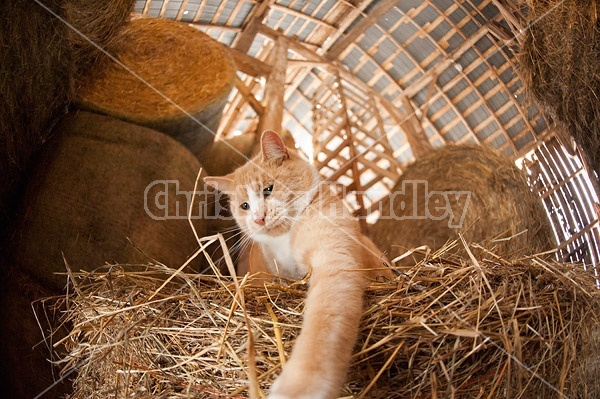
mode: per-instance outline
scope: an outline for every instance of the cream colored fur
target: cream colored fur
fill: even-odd
[[[379,274],[391,276],[390,270],[385,268],[383,255],[368,238],[361,234],[357,220],[351,217],[341,200],[319,176],[315,168],[285,147],[275,132],[264,132],[261,139],[261,154],[228,176],[205,178],[206,183],[228,193],[233,214],[241,228],[252,240],[246,267],[250,273],[266,272],[286,278],[299,279],[310,273],[309,287],[301,332],[296,341],[290,358],[271,388],[269,399],[328,399],[337,397],[345,378],[356,339],[362,310],[364,290],[369,280]],[[273,191],[265,197],[265,189],[273,185]],[[250,209],[242,209],[244,203],[248,203]]]

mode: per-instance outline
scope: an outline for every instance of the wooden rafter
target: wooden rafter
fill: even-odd
[[[243,52],[234,48],[230,48],[230,52],[237,66],[238,70],[248,75],[256,77],[261,76],[269,75],[271,71],[271,66],[266,63],[259,60],[255,58],[250,56]]]
[[[244,99],[250,104],[260,118],[264,113],[265,107],[258,101],[252,93],[250,88],[248,87],[236,76],[235,79],[235,86]]]
[[[258,129],[260,132],[267,130],[281,131],[283,118],[284,100],[285,84],[287,65],[288,39],[281,35],[276,41],[270,55],[271,72],[267,79],[264,97],[264,106],[268,111],[262,113],[259,117]]]
[[[270,7],[274,0],[264,0],[256,4],[251,17],[246,22],[241,33],[237,37],[234,43],[233,47],[238,50],[244,53],[247,53],[262,25],[262,23],[269,11]]]
[[[393,156],[391,147],[387,141],[383,120],[381,116],[376,101],[365,94],[360,87],[343,79],[339,70],[334,70],[316,90],[312,99],[314,108],[313,117],[314,135],[313,133],[314,164],[329,181],[344,181],[344,191],[340,192],[352,206],[355,214],[364,220],[373,201],[369,196],[369,190],[377,186],[391,189],[399,177],[397,162]]]
[[[508,0],[490,0],[455,2],[441,10],[436,3],[427,0],[405,10],[399,21],[382,30],[383,38],[395,40],[390,33],[395,29],[399,29],[402,23],[413,23],[417,32],[402,42],[396,51],[385,55],[386,59],[372,59],[376,66],[381,66],[383,72],[377,70],[364,86],[375,85],[379,79],[389,75],[388,68],[392,68],[395,57],[405,53],[410,56],[408,48],[418,38],[428,37],[439,49],[414,64],[420,76],[405,74],[394,84],[388,84],[380,93],[368,92],[380,107],[382,98],[390,98],[397,109],[404,109],[402,95],[410,98],[427,92],[427,98],[418,117],[421,129],[431,130],[436,134],[429,139],[433,143],[446,140],[437,133],[449,132],[461,122],[470,132],[462,137],[461,141],[479,141],[476,135],[485,130],[487,137],[480,142],[502,145],[502,149],[516,153],[514,141],[532,133],[535,137],[541,128],[527,118],[540,115],[528,113],[513,97],[521,92],[514,90],[514,80],[498,79],[493,89],[480,90],[484,79],[498,75],[505,69],[504,65],[498,70],[493,69],[490,61],[485,60],[489,51],[481,52],[473,44],[486,34],[498,36],[492,23],[502,19],[501,14],[483,24],[487,8],[499,2],[516,18],[520,17]],[[348,2],[321,2],[317,5],[295,0],[286,5],[272,0],[244,0],[225,7],[220,3],[217,7],[217,14],[226,11],[229,17],[225,20],[209,16],[212,25],[218,23],[225,33],[215,35],[226,41],[238,46],[244,36],[249,43],[262,43],[268,54],[272,41],[279,35],[290,38],[290,48],[296,54],[288,64],[288,84],[284,93],[284,123],[299,124],[307,129],[309,120],[293,110],[311,99],[303,94],[308,87],[306,83],[299,89],[301,83],[312,74],[314,84],[318,84],[320,77],[311,71],[338,70],[342,79],[354,82],[358,79],[329,60],[349,37],[354,37],[353,43],[361,39],[368,29],[379,21],[386,7],[388,13],[399,2],[381,0],[372,7],[372,1],[362,1],[355,4]],[[438,77],[469,49],[473,49],[490,69],[471,83],[465,75],[472,70],[467,67],[459,74],[469,85],[467,92],[480,92],[477,101],[467,108],[457,103],[465,97],[453,95],[451,100],[445,93],[461,81],[460,77],[444,81],[444,87],[438,86]],[[253,58],[242,52],[233,50],[240,71],[255,77],[268,76],[270,72],[268,62],[251,63]],[[240,105],[234,114],[227,114],[248,126],[248,118],[258,118],[249,109],[257,110],[239,93],[234,95]],[[444,53],[453,35],[465,33],[464,26],[471,21],[478,25],[477,30],[452,52]],[[453,114],[451,122],[440,125],[438,119],[445,114],[428,115],[428,106],[441,97],[447,102],[441,107]],[[206,20],[206,2],[201,2],[195,12],[187,1],[177,4],[177,19],[181,19],[184,11],[189,10],[196,13],[194,19]],[[509,96],[507,104],[491,109],[488,102],[499,91],[506,91]],[[428,8],[433,8],[439,15],[425,25],[414,21]],[[487,108],[489,116],[483,120],[478,118],[475,127],[468,114],[480,106]],[[242,78],[254,97],[260,98],[261,85]],[[439,28],[445,20],[453,27],[441,36],[432,37],[433,30]],[[511,102],[519,112],[508,121],[503,117],[501,122],[499,117],[511,107]],[[512,128],[510,137],[500,129],[490,135],[490,125],[509,128],[517,123],[521,125]],[[161,11],[172,10],[175,3],[167,4],[161,2]],[[397,132],[387,117],[384,129]],[[449,15],[462,10],[460,20],[450,19]],[[363,62],[376,55],[368,52],[362,58]],[[245,13],[244,22],[239,29],[240,14]],[[265,26],[267,20],[278,31]],[[402,111],[404,119],[412,113]],[[246,11],[250,3],[252,7],[250,14]],[[250,21],[254,21],[254,28],[250,30]],[[297,33],[302,39],[290,37]],[[310,25],[312,30],[307,34],[306,29]],[[364,12],[367,7],[371,8],[368,14]],[[231,32],[239,32],[234,37]],[[364,106],[362,113],[368,112]]]
[[[369,13],[367,17],[363,19],[358,23],[345,35],[332,46],[326,54],[326,58],[330,60],[336,60],[342,52],[370,27],[380,18],[399,2],[396,0],[383,0]]]
[[[406,136],[412,150],[414,156],[418,159],[432,150],[432,147],[422,126],[419,119],[417,118],[415,110],[411,102],[408,98],[403,98],[403,105],[409,115],[400,125],[402,129],[406,132]]]

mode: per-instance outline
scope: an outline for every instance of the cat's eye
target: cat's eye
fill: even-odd
[[[273,188],[273,185],[269,185],[269,186],[263,189],[263,193],[264,197],[268,197],[272,192]]]
[[[246,202],[245,202],[240,205],[240,207],[241,209],[246,210],[250,209],[250,205]]]

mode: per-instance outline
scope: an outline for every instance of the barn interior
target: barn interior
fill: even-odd
[[[2,282],[0,303],[3,349],[2,383],[11,398],[100,397],[265,397],[284,343],[293,342],[297,329],[276,333],[274,325],[299,325],[294,311],[302,305],[302,288],[270,287],[285,311],[278,323],[256,287],[234,288],[208,275],[231,272],[226,265],[212,265],[230,256],[216,234],[231,229],[233,221],[201,218],[202,204],[215,204],[214,192],[197,193],[200,176],[228,174],[259,152],[260,132],[274,130],[330,182],[367,235],[394,261],[404,288],[385,281],[368,293],[382,310],[365,312],[365,342],[343,394],[347,397],[537,397],[541,391],[557,397],[600,397],[600,384],[594,377],[600,369],[600,245],[600,101],[600,48],[597,0],[224,0],[110,0],[102,4],[77,0],[9,0],[0,4],[0,93]],[[223,350],[198,366],[193,342],[208,342],[216,322],[198,310],[198,303],[216,303],[230,313],[214,346],[231,339],[232,364],[220,363]],[[155,337],[131,348],[122,333],[142,326],[144,334],[160,323],[181,352],[151,357],[169,346]],[[447,201],[450,219],[430,217],[430,204],[418,202],[440,192],[469,193],[469,203]],[[109,320],[96,315],[107,307],[134,303],[148,313]],[[256,349],[265,359],[247,361],[248,311],[256,325]],[[392,196],[400,192],[413,204],[399,220],[390,217]],[[164,320],[150,318],[155,297],[165,299]],[[212,320],[187,342],[187,327],[205,317]],[[232,303],[246,294],[249,308],[237,314]],[[455,312],[466,325],[439,315],[458,303]],[[179,303],[182,287],[191,287],[191,303]],[[479,324],[481,313],[498,318]],[[192,372],[177,359],[207,372]],[[235,238],[225,234],[229,247],[236,247]],[[144,360],[156,364],[142,372]],[[255,314],[267,311],[267,322]]]

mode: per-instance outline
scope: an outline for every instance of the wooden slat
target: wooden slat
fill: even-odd
[[[237,124],[239,120],[243,119],[250,106],[244,99],[242,95],[238,93],[227,105],[223,113],[223,116],[217,132],[217,138],[227,138],[228,135]],[[255,89],[260,90],[261,86],[254,77],[249,76],[244,79],[244,84],[250,88],[251,92],[255,92]],[[263,60],[268,56],[268,49],[264,48],[260,49],[255,58],[259,61],[264,62]]]
[[[334,173],[326,178],[327,181],[336,181],[343,175],[348,171],[352,169],[352,164],[349,162],[342,164],[338,169],[334,171]]]
[[[264,114],[264,106],[256,99],[252,93],[250,88],[248,87],[236,76],[235,79],[235,86],[244,98],[252,107],[256,112],[259,117]]]
[[[399,175],[388,169],[386,169],[379,167],[376,162],[370,161],[363,156],[365,155],[359,155],[358,160],[367,167],[372,170],[379,175],[385,176],[391,179],[396,179]]]
[[[470,49],[482,38],[489,33],[488,28],[482,28],[472,36],[471,36],[463,43],[458,47],[446,56],[446,58],[427,71],[427,72],[408,87],[404,88],[403,95],[410,97],[414,96],[427,87],[431,80],[459,59],[466,51]]]
[[[284,100],[285,83],[287,67],[287,52],[288,46],[286,37],[281,36],[276,41],[270,55],[270,62],[272,69],[266,83],[264,97],[264,105],[268,112],[264,112],[259,118],[258,128],[259,132],[266,130],[273,130],[277,132],[281,131],[283,118]]]
[[[349,46],[356,41],[357,38],[376,22],[380,18],[399,2],[396,0],[383,0],[376,6],[373,9],[368,16],[355,25],[350,32],[344,36],[330,48],[325,57],[330,60],[334,60],[338,58],[341,53]]]
[[[264,76],[270,74],[271,70],[271,66],[255,58],[250,56],[244,52],[234,48],[230,48],[229,50],[232,56],[239,71],[251,76],[257,77]]]
[[[241,33],[236,38],[233,47],[244,53],[247,53],[261,28],[263,19],[265,18],[269,11],[270,7],[274,0],[263,0],[256,4],[251,17],[247,19]]]
[[[177,15],[176,18],[177,21],[181,21],[188,4],[188,0],[183,0],[181,4]]]
[[[338,155],[342,150],[343,148],[348,146],[350,142],[348,138],[345,138],[335,149],[327,150],[328,154],[324,160],[316,162],[315,165],[316,168],[319,169],[326,165],[338,156]]]
[[[333,26],[328,24],[322,20],[314,17],[311,15],[307,14],[297,11],[292,8],[287,7],[274,3],[271,7],[272,9],[276,9],[286,14],[294,16],[301,19],[313,22],[318,25],[322,26],[332,32],[337,30],[337,28]],[[294,24],[291,22],[290,26]],[[283,20],[283,18],[280,19]]]
[[[245,114],[244,107],[249,106],[247,102],[244,102],[243,94],[239,93],[227,105],[223,113],[223,116],[216,135],[216,139],[227,138],[228,134],[236,125],[239,119],[243,118]],[[248,76],[243,84],[248,86],[250,91],[252,92],[253,87],[257,85],[254,79]]]
[[[420,122],[415,113],[415,109],[409,99],[403,96],[403,105],[408,113],[408,118],[406,118],[405,122],[400,124],[400,127],[405,131],[414,156],[418,159],[430,152],[433,148]]]
[[[212,24],[216,24],[221,14],[227,3],[227,1],[221,1],[211,21]]]
[[[147,15],[149,11],[151,3],[152,0],[146,0],[146,2],[143,9],[142,14],[143,15]]]

